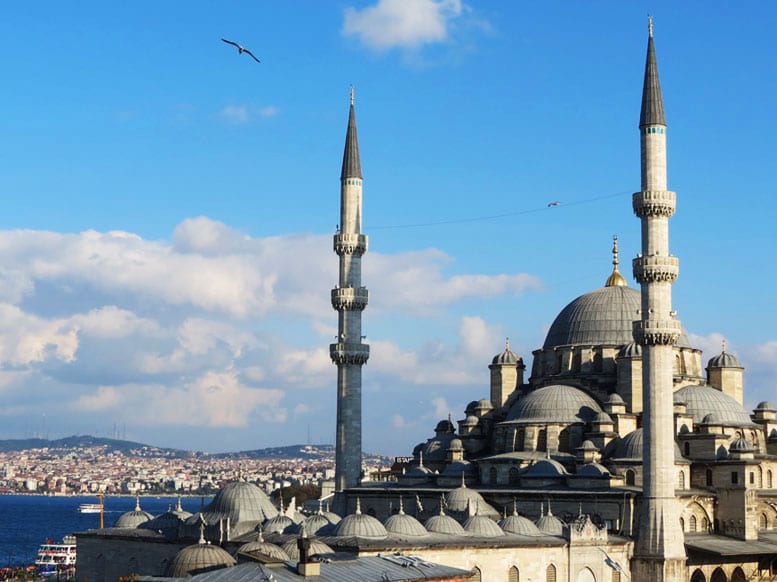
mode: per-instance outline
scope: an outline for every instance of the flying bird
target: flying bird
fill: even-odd
[[[560,201],[554,201],[547,204],[548,207],[555,207],[560,205]]]
[[[222,41],[228,44],[232,45],[236,47],[241,55],[245,53],[252,57],[256,62],[260,63],[261,61],[249,50],[237,43],[223,38],[221,38]]]

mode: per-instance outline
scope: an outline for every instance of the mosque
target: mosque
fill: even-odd
[[[361,372],[370,355],[360,330],[369,295],[361,280],[361,261],[367,251],[367,237],[362,231],[362,179],[352,95],[341,177],[341,216],[333,247],[340,259],[339,283],[330,296],[339,318],[337,341],[329,349],[337,370],[337,430],[334,512],[323,505],[307,516],[294,507],[276,508],[256,486],[243,482],[230,483],[198,514],[190,515],[177,509],[153,518],[138,507],[121,518],[114,528],[78,533],[78,580],[100,582],[137,572],[143,580],[172,580],[190,576],[200,580],[285,579],[295,562],[297,576],[321,576],[344,556],[382,576],[397,560],[405,571],[425,571],[431,577],[367,577],[353,579],[569,582],[681,581],[738,582],[775,579],[777,572],[777,410],[767,401],[745,411],[743,366],[725,347],[705,364],[672,308],[671,287],[679,272],[679,260],[668,251],[669,224],[677,197],[666,185],[666,125],[651,22],[639,125],[642,167],[641,188],[631,201],[642,230],[642,252],[631,262],[640,289],[630,287],[619,271],[620,256],[614,239],[612,272],[602,272],[603,286],[573,299],[555,318],[541,347],[533,352],[531,370],[508,345],[489,363],[490,391],[467,405],[460,420],[441,419],[427,440],[418,444],[390,482],[361,481]],[[321,556],[320,569],[308,570],[307,554]]]

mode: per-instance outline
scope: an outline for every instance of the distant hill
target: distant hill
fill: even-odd
[[[83,435],[76,435],[54,440],[37,438],[0,440],[0,452],[21,452],[26,450],[46,448],[60,450],[72,450],[83,448],[104,447],[107,452],[121,452],[122,454],[146,457],[169,457],[179,458],[208,456],[206,457],[234,459],[244,458],[260,460],[285,459],[297,458],[310,460],[334,458],[335,450],[334,445],[325,444],[313,445],[292,445],[251,450],[210,454],[201,452],[158,447],[137,442]],[[380,455],[364,453],[366,459],[389,459]]]

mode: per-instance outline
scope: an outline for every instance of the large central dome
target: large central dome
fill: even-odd
[[[603,345],[620,346],[633,342],[632,322],[638,319],[641,306],[641,294],[639,290],[623,286],[607,286],[582,295],[571,302],[561,311],[552,324],[544,342],[543,349],[551,349],[558,346],[581,345],[599,346]],[[677,343],[677,347],[691,347],[684,329]]]

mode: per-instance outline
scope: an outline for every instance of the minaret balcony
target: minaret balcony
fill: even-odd
[[[635,258],[632,262],[634,278],[641,284],[658,283],[672,283],[677,279],[679,272],[679,258],[672,256],[659,256],[642,256]]]
[[[338,233],[334,235],[333,244],[334,250],[338,255],[351,254],[357,256],[361,256],[367,252],[367,236],[362,234],[346,233]]]
[[[639,218],[648,217],[670,217],[674,214],[676,206],[676,193],[671,191],[642,191],[634,193],[632,199],[633,209],[635,213]]]
[[[334,344],[330,344],[330,356],[333,362],[338,365],[362,365],[366,363],[369,357],[369,344],[344,341]]]
[[[331,300],[333,308],[338,311],[362,311],[366,308],[368,301],[368,291],[366,287],[344,287],[331,290]]]
[[[651,319],[633,322],[633,333],[635,341],[639,344],[644,345],[674,345],[678,340],[682,332],[682,327],[680,321],[675,319]]]

